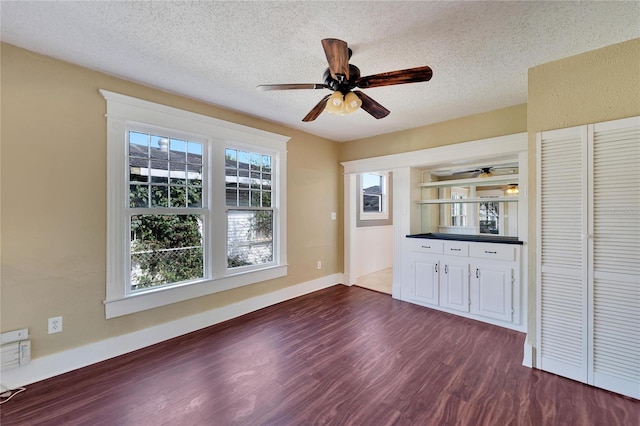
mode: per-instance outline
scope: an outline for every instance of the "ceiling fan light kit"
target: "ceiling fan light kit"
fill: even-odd
[[[345,115],[354,112],[360,108],[362,104],[362,102],[359,97],[352,92],[348,92],[345,96],[339,91],[335,91],[329,98],[325,110],[327,112],[339,115]]]
[[[358,88],[367,88],[429,81],[433,74],[431,68],[426,66],[377,74],[361,77],[359,68],[349,63],[352,52],[345,41],[329,38],[321,40],[329,66],[325,71],[323,77],[324,83],[298,84],[281,84],[259,85],[256,89],[265,91],[274,90],[319,89],[331,89],[333,93],[322,98],[302,120],[306,122],[315,120],[324,111],[339,115],[349,114],[361,108],[378,120],[385,117],[391,112],[364,93],[353,89]]]
[[[518,184],[509,184],[506,189],[505,192],[506,194],[511,195],[519,194],[519,189]]]
[[[355,111],[359,109],[361,107],[362,103],[361,99],[354,93],[350,92],[346,94],[344,98],[345,102],[345,107],[346,113],[350,113]]]

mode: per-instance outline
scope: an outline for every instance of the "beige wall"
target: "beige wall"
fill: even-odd
[[[347,161],[393,154],[437,147],[445,145],[525,132],[527,128],[527,104],[522,104],[501,109],[463,117],[435,124],[348,142],[340,145],[340,161]]]
[[[342,221],[329,221],[330,211],[342,216],[342,178],[339,162],[379,156],[528,131],[530,153],[535,152],[535,132],[640,114],[640,40],[634,40],[530,69],[528,103],[423,127],[340,144],[271,123],[136,84],[2,44],[1,73],[1,177],[2,193],[0,317],[2,331],[29,326],[33,340],[34,358],[174,320],[325,275],[343,271]],[[102,301],[105,297],[106,159],[105,101],[97,91],[101,88],[277,133],[292,136],[288,146],[288,228],[289,276],[283,278],[106,321]],[[535,335],[535,158],[530,154],[529,199],[529,340]],[[46,335],[46,318],[64,315],[64,333]],[[316,271],[316,260],[323,260],[323,271]]]
[[[254,118],[129,82],[7,45],[2,43],[1,52],[1,220],[1,331],[26,327],[30,328],[35,358],[174,320],[343,270],[342,220],[330,221],[330,212],[342,212],[342,176],[338,160],[339,144],[334,142]],[[106,193],[106,102],[98,92],[100,88],[289,136],[288,151],[288,243],[289,273],[287,277],[105,321],[103,301],[105,297]],[[52,335],[47,335],[47,317],[64,316],[64,332]],[[316,260],[322,260],[323,270],[316,270]]]
[[[612,120],[640,115],[640,39],[636,39],[538,66],[530,69],[528,79],[528,111],[527,118],[529,138],[529,152],[534,154],[536,147],[536,132]],[[529,306],[528,337],[529,343],[535,346],[536,328],[536,218],[536,163],[533,155],[529,155],[529,265]]]

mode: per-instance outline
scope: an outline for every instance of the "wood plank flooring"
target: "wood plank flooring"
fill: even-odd
[[[28,386],[26,391],[0,407],[2,425],[422,425],[639,425],[640,402],[521,365],[524,334],[391,299],[388,295],[356,287],[334,286],[233,320],[82,369]]]

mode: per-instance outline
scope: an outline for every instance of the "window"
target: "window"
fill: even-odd
[[[370,173],[362,173],[360,176],[361,187],[360,196],[360,220],[376,220],[387,219],[389,215],[388,190],[388,173],[384,172],[374,172]]]
[[[455,226],[462,227],[467,226],[466,205],[463,203],[451,203],[451,226]],[[461,193],[456,193],[452,191],[451,198],[455,200],[461,200],[467,197]]]
[[[442,200],[453,200],[449,202],[440,203],[439,214],[439,220],[438,231],[444,233],[467,234],[473,234],[477,233],[477,215],[474,203],[469,203],[467,199],[475,197],[475,189],[473,186],[467,187],[448,186],[438,188],[438,198]]]
[[[500,214],[499,202],[489,201],[484,201],[479,203],[479,230],[480,234],[500,234],[500,228],[499,224]]]
[[[165,133],[128,130],[128,172],[129,207],[126,211],[130,234],[130,242],[128,255],[130,275],[130,290],[134,292],[149,288],[202,279],[206,276],[204,266],[203,238],[202,233],[207,216],[206,201],[202,199],[207,187],[203,185],[203,179],[205,144],[176,136],[170,137]]]
[[[450,226],[459,227],[469,227],[468,218],[469,214],[468,209],[469,205],[466,203],[452,203],[450,208],[451,212]],[[463,200],[468,198],[470,192],[469,188],[463,187],[450,187],[450,198],[456,200]]]
[[[279,277],[286,275],[286,137],[255,129],[101,90],[107,102],[107,195],[107,282],[106,317],[110,318]]]
[[[272,157],[258,152],[250,152],[243,150],[227,148],[225,152],[225,170],[227,218],[227,260],[229,268],[236,268],[249,265],[267,264],[273,261],[273,230],[274,210],[272,204]]]
[[[479,203],[478,217],[479,233],[482,234],[507,235],[517,235],[517,230],[513,228],[517,226],[517,209],[518,207],[516,202],[510,202],[498,201],[497,199],[504,199],[506,187],[500,185],[496,186],[486,186],[477,189],[477,196],[481,199],[487,199]]]

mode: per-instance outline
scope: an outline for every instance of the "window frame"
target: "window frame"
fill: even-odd
[[[186,285],[210,278],[211,264],[207,255],[210,248],[206,235],[211,223],[210,194],[210,181],[205,177],[209,175],[210,161],[209,149],[210,139],[202,136],[160,127],[128,122],[125,129],[125,155],[127,155],[125,181],[125,191],[127,199],[124,212],[125,216],[126,235],[131,235],[131,217],[139,215],[203,215],[202,231],[203,239],[202,243],[203,253],[203,274],[201,278],[180,282],[150,287],[143,289],[133,290],[131,278],[131,244],[126,244],[125,253],[125,270],[129,272],[125,273],[125,298],[134,295],[143,294],[152,290],[166,288],[181,285]],[[130,132],[146,133],[151,136],[161,134],[171,139],[182,139],[202,144],[203,148],[202,171],[202,202],[200,207],[154,207],[150,206],[144,207],[131,207],[129,203],[129,186],[132,182],[126,177],[129,173],[129,158]],[[166,185],[170,188],[169,181]]]
[[[100,93],[106,101],[107,133],[107,247],[105,315],[108,319],[215,293],[287,275],[286,220],[286,145],[289,137],[167,106],[100,89]],[[129,272],[126,246],[130,243],[129,218],[125,213],[129,206],[127,133],[130,128],[143,128],[162,129],[176,134],[185,135],[208,143],[207,158],[209,173],[205,176],[207,189],[208,211],[203,236],[203,247],[205,251],[205,278],[141,291],[130,292],[126,276]],[[247,268],[227,269],[226,224],[224,153],[227,147],[241,147],[245,149],[269,152],[272,157],[274,224],[274,263]]]
[[[389,172],[364,172],[359,175],[360,180],[359,191],[359,221],[386,220],[389,218]],[[377,175],[381,177],[382,186],[381,187],[380,212],[364,212],[364,175],[368,175]]]
[[[257,147],[238,144],[226,144],[225,149],[225,159],[227,149],[239,151],[246,151],[252,153],[257,153],[263,155],[269,155],[271,158],[271,207],[242,206],[242,205],[231,206],[226,203],[226,185],[224,186],[225,196],[224,203],[225,209],[225,220],[227,227],[227,233],[225,239],[227,243],[226,247],[228,253],[228,218],[229,211],[268,211],[272,212],[272,258],[271,262],[260,264],[239,266],[231,268],[226,264],[227,274],[235,274],[263,268],[278,263],[278,254],[276,247],[280,244],[279,237],[279,232],[280,224],[278,219],[279,211],[277,207],[279,203],[279,190],[275,190],[278,186],[278,179],[276,171],[277,163],[277,155],[272,151]],[[226,168],[226,163],[221,166]],[[226,172],[225,174],[225,184],[226,182]]]

